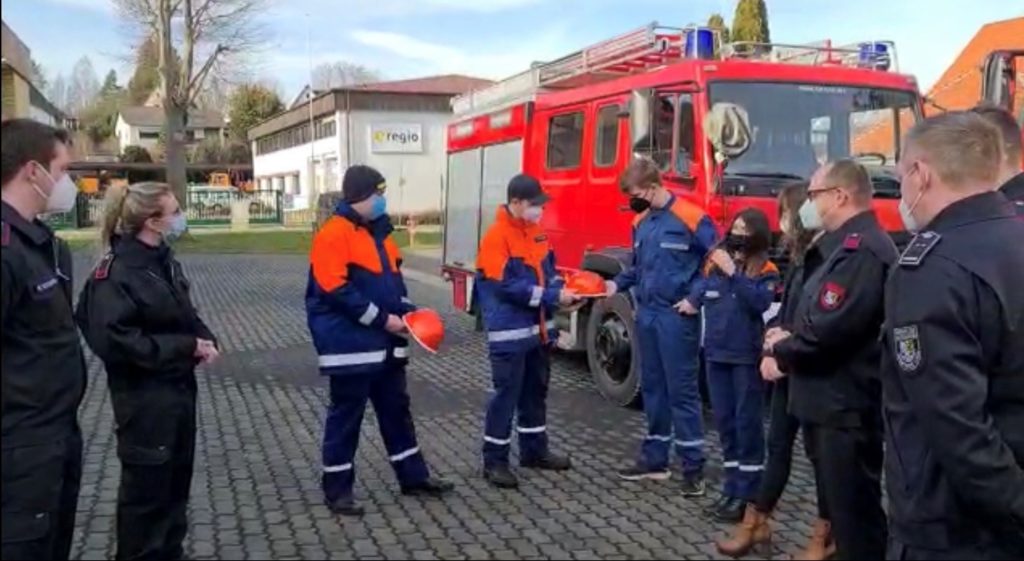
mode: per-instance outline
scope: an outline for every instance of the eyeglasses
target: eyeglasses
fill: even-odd
[[[813,200],[820,194],[841,189],[837,186],[833,186],[820,189],[812,190],[807,190],[807,196],[808,200]]]

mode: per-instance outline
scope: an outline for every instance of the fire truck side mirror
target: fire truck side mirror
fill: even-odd
[[[629,119],[631,140],[634,152],[641,151],[650,144],[651,138],[652,118],[655,100],[655,94],[653,89],[633,90],[629,104]]]

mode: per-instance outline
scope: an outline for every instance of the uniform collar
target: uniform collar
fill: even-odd
[[[13,229],[18,231],[22,234],[27,237],[36,245],[41,245],[47,242],[53,237],[53,233],[51,229],[43,223],[37,219],[31,222],[24,219],[25,218],[6,202],[0,202],[0,218]]]
[[[1024,172],[1022,172],[1013,177],[1001,186],[998,190],[1001,192],[1008,198],[1015,201],[1024,201]]]
[[[668,211],[672,208],[676,201],[676,196],[670,192],[670,198],[663,207],[657,208],[652,205],[650,208],[651,211],[656,213]]]
[[[170,247],[165,242],[156,248],[143,243],[133,236],[121,236],[114,241],[113,250],[119,261],[131,267],[144,267],[155,264],[162,264],[168,261],[172,254]]]
[[[345,219],[359,227],[367,228],[376,238],[385,238],[393,232],[394,228],[391,222],[389,215],[386,214],[372,221],[367,221],[348,203],[344,201],[340,201],[335,208],[335,214]]]
[[[528,230],[535,226],[523,219],[514,217],[506,204],[498,207],[496,214],[496,221],[508,227],[520,230]]]
[[[826,233],[814,244],[822,254],[826,256],[832,253],[845,240],[848,235],[856,233],[863,233],[865,230],[878,224],[877,218],[873,210],[865,210],[849,219],[836,230],[831,232]]]
[[[992,191],[974,195],[953,203],[944,209],[927,225],[926,229],[941,233],[968,224],[988,220],[1002,218],[1016,218],[1016,213],[1011,204],[1007,203],[1006,197],[1001,193]]]

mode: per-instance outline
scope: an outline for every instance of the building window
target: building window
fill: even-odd
[[[335,136],[336,134],[336,122],[333,117],[328,119],[322,119],[316,122],[316,139],[318,140]]]
[[[555,116],[550,120],[548,141],[547,162],[548,169],[569,169],[578,167],[581,159],[584,115],[581,111],[573,113]]]
[[[619,131],[619,105],[607,105],[599,109],[596,123],[597,129],[595,144],[595,165],[605,167],[613,165],[617,159],[617,154]]]
[[[154,131],[140,131],[139,138],[145,140],[158,140],[160,137],[160,132]]]

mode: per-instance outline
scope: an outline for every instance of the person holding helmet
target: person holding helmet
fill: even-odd
[[[409,299],[400,269],[401,257],[392,236],[393,226],[386,212],[385,179],[376,169],[357,164],[347,170],[343,179],[343,199],[314,239],[306,298],[308,324],[318,355],[320,371],[330,379],[330,398],[323,440],[323,489],[327,507],[336,514],[360,517],[365,511],[354,502],[353,493],[355,456],[366,403],[372,401],[389,457],[404,495],[440,496],[454,489],[451,483],[432,477],[416,441],[407,386],[408,341],[402,335],[407,331],[401,317],[416,309]]]
[[[512,178],[507,189],[507,204],[498,208],[495,221],[483,238],[478,256],[476,293],[487,332],[494,390],[487,407],[484,432],[483,469],[485,479],[497,488],[518,489],[518,479],[510,468],[509,457],[513,417],[518,417],[517,427],[520,447],[520,465],[525,468],[564,471],[572,468],[570,459],[549,451],[546,429],[546,402],[549,378],[548,350],[557,339],[553,318],[556,308],[573,304],[578,298],[572,291],[565,289],[555,267],[554,257],[546,235],[539,225],[544,205],[549,199],[536,178],[522,174]]]

